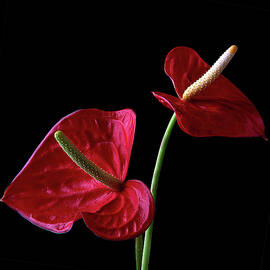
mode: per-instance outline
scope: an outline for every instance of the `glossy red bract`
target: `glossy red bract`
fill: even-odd
[[[170,51],[165,60],[165,72],[171,79],[174,85],[178,97],[159,92],[153,92],[154,96],[165,106],[173,110],[176,114],[178,124],[183,131],[193,136],[200,137],[214,136],[237,137],[253,137],[260,136],[265,138],[263,121],[259,113],[256,108],[240,90],[221,74],[212,84],[188,101],[183,100],[182,96],[185,89],[198,79],[210,68],[193,49],[186,47],[177,47]]]
[[[26,164],[6,190],[1,200],[35,225],[56,233],[63,233],[70,230],[74,221],[83,218],[87,226],[97,235],[109,240],[123,240],[136,237],[145,231],[152,221],[154,213],[154,203],[150,191],[143,182],[136,180],[130,180],[124,183],[124,188],[119,192],[113,190],[94,179],[77,166],[64,152],[54,138],[54,132],[61,129],[87,158],[109,173],[124,182],[127,173],[134,136],[136,120],[135,113],[129,109],[112,112],[108,112],[95,109],[86,109],[77,111],[61,119],[49,132]]]

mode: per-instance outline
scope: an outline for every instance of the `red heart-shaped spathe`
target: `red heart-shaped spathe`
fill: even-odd
[[[122,192],[116,192],[94,179],[77,166],[63,151],[54,138],[55,131],[62,130],[86,157],[101,168],[124,182],[127,171],[134,137],[136,118],[135,113],[129,109],[113,112],[91,109],[77,111],[63,118],[51,129],[24,167],[8,187],[2,199],[4,202],[34,224],[48,230],[59,233],[63,233],[71,229],[73,222],[85,215],[102,213],[107,205],[112,202],[119,203],[118,197],[124,198],[127,202],[131,201],[139,216],[134,215],[133,219],[139,224],[138,230],[131,230],[123,235],[120,227],[117,236],[112,237],[110,233],[99,235],[104,238],[118,240],[133,238],[150,224],[153,218],[154,206],[153,199],[147,187],[140,182],[143,188],[134,185],[133,189],[137,192],[142,201],[148,201],[143,205],[137,203],[138,199],[135,195],[125,199],[129,194],[125,189],[131,185],[132,181],[125,182]],[[121,224],[122,214],[113,212],[113,218],[115,222]],[[121,205],[123,210],[131,209],[128,204]],[[96,223],[90,227],[95,231],[95,226],[104,226]],[[147,216],[142,220],[140,216]]]
[[[178,123],[181,129],[190,135],[199,137],[214,136],[239,137],[253,137],[260,136],[265,138],[264,131],[264,125],[261,117],[255,106],[249,100],[241,91],[221,74],[213,83],[190,100],[183,100],[182,96],[187,87],[202,76],[210,67],[200,57],[194,50],[186,47],[176,47],[168,54],[165,60],[165,72],[171,79],[179,98],[170,95],[158,92],[154,92],[154,94],[162,104],[171,109],[176,113]]]

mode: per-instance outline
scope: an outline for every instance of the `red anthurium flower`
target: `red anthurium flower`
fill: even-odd
[[[136,117],[134,112],[128,109],[114,112],[107,112],[95,109],[86,109],[77,111],[61,119],[49,132],[20,172],[6,190],[1,200],[35,225],[53,232],[62,233],[69,231],[76,220],[83,218],[88,228],[97,235],[109,240],[123,240],[136,237],[145,231],[152,221],[154,213],[154,203],[150,191],[141,181],[131,180],[124,182],[128,167],[134,137]]]
[[[214,136],[241,137],[251,137],[260,136],[265,138],[264,131],[264,125],[260,115],[255,107],[241,91],[222,75],[220,74],[232,58],[237,51],[237,47],[233,45],[221,56],[211,68],[201,58],[193,49],[185,47],[177,47],[170,51],[165,60],[165,72],[171,78],[178,96],[178,98],[164,93],[154,92],[154,96],[165,106],[169,108],[175,112],[179,126],[182,130],[191,135],[199,137]]]

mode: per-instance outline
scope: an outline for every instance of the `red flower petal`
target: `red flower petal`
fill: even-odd
[[[200,57],[193,49],[186,47],[176,47],[169,52],[165,60],[164,68],[165,72],[171,79],[174,85],[176,91],[179,97],[181,98],[185,89],[189,86],[207,71],[209,67]]]
[[[117,177],[123,181],[127,172],[134,135],[135,127],[135,113],[129,109],[115,112],[108,112],[92,109],[77,111],[67,116],[55,125],[40,144],[24,167],[9,186],[5,192],[2,201],[17,211],[23,216],[36,225],[54,232],[64,232],[71,228],[72,222],[81,217],[79,213],[84,212],[94,213],[113,200],[117,197],[117,193],[92,178],[72,162],[70,158],[65,154],[54,138],[54,132],[61,129],[83,153],[88,158],[94,162],[100,167]]]
[[[205,63],[195,51],[186,47],[175,47],[167,56],[165,62],[165,73],[172,79],[174,86],[179,98],[156,92],[155,95],[165,106],[173,110],[176,114],[179,125],[184,131],[193,136],[201,137],[210,136],[243,137],[251,137],[258,136],[265,137],[264,132],[264,125],[260,115],[255,107],[241,91],[222,75],[221,75],[208,87],[188,101],[181,100],[181,98],[185,89],[204,74],[211,67]]]
[[[86,224],[94,233],[101,237],[112,240],[123,240],[131,238],[134,238],[144,232],[151,223],[154,213],[154,202],[150,192],[146,186],[142,182],[135,180],[130,180],[126,182],[124,190],[118,194],[119,196],[95,213],[82,213],[83,217]]]
[[[65,233],[67,232],[71,229],[73,225],[73,221],[68,222],[66,223],[62,223],[50,224],[41,222],[37,220],[30,216],[30,217],[25,216],[21,214],[23,217],[35,225],[43,229],[48,230],[55,233]]]

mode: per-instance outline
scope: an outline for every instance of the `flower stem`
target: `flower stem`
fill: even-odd
[[[142,257],[143,247],[143,234],[139,236],[135,239],[135,249],[136,265],[136,270],[141,270]]]
[[[159,150],[154,170],[151,186],[151,192],[154,199],[156,201],[157,194],[157,190],[160,173],[166,149],[172,130],[176,121],[176,117],[175,113],[174,113],[168,125],[163,137]],[[152,237],[153,229],[153,221],[152,223],[146,231],[145,234],[143,251],[142,260],[142,266],[141,270],[148,270],[148,268],[150,256]]]

